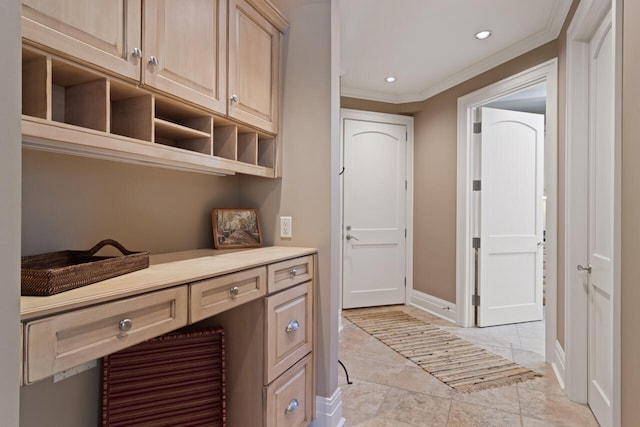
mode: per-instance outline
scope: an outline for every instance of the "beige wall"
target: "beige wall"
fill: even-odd
[[[451,302],[456,302],[456,249],[455,245],[456,231],[457,127],[457,104],[458,98],[553,58],[557,56],[557,42],[550,42],[532,51],[424,101],[415,116],[414,177],[414,289]]]
[[[640,352],[640,334],[637,329],[640,324],[640,261],[640,145],[639,141],[640,129],[640,83],[638,79],[640,71],[640,4],[637,0],[624,0],[623,37],[623,76],[622,91],[623,95],[622,134],[622,204],[621,315],[621,394],[622,426],[636,426],[640,417],[640,406],[637,401],[640,394],[640,370],[638,363]]]
[[[291,26],[285,41],[285,75],[283,123],[283,179],[272,180],[249,177],[216,177],[33,151],[24,151],[22,255],[71,248],[85,248],[106,237],[114,238],[133,250],[146,249],[156,253],[212,246],[209,211],[213,207],[249,206],[259,208],[266,245],[277,244],[315,247],[319,249],[318,347],[319,351],[317,393],[329,398],[337,387],[337,367],[338,295],[331,282],[331,127],[331,2],[322,0],[281,0],[274,2],[290,21]],[[21,389],[21,425],[25,427],[47,425],[55,418],[57,425],[76,427],[97,424],[100,377],[97,368],[55,384],[49,379]],[[294,239],[282,240],[276,236],[278,215],[292,215]]]
[[[410,114],[414,116],[414,277],[413,286],[415,290],[455,303],[456,299],[456,247],[455,243],[456,229],[457,132],[457,104],[458,98],[553,58],[558,55],[558,43],[553,41],[422,102],[403,104],[393,104],[342,97],[341,107],[397,114]]]
[[[456,197],[457,161],[457,102],[458,98],[553,58],[558,57],[558,100],[559,104],[558,131],[558,177],[564,177],[564,154],[565,56],[565,45],[566,29],[580,1],[575,0],[559,38],[422,102],[402,104],[394,104],[343,97],[340,104],[344,108],[357,109],[397,114],[410,114],[415,117],[414,180],[414,289],[454,303],[456,299],[455,272]],[[561,220],[564,216],[564,182],[559,178],[558,189],[558,309],[558,341],[564,344],[564,282],[562,274],[564,266],[564,227]]]
[[[239,203],[239,179],[235,177],[219,177],[28,150],[23,150],[22,227],[22,253],[26,255],[68,249],[87,249],[104,238],[113,238],[132,250],[150,250],[153,254],[190,249],[212,247],[213,241],[211,227],[210,210],[214,207],[236,207]],[[50,378],[20,389],[20,426],[32,427],[55,424],[70,427],[82,427],[98,424],[98,413],[100,398],[100,380],[99,369],[93,369],[55,384]]]
[[[337,338],[338,322],[337,289],[332,282],[331,231],[331,143],[331,44],[331,5],[329,1],[301,0],[280,0],[273,3],[287,16],[290,26],[285,42],[287,53],[284,66],[283,128],[281,134],[283,141],[283,178],[271,181],[246,176],[241,178],[242,194],[242,204],[247,207],[259,206],[267,244],[314,247],[319,249],[318,320],[318,375],[317,394],[329,398],[337,387]],[[281,215],[292,216],[293,239],[280,239],[278,222]]]
[[[239,182],[236,176],[222,177],[162,169],[30,150],[24,150],[23,167],[23,193],[22,254],[27,255],[65,249],[87,249],[104,238],[113,238],[132,250],[149,250],[153,253],[212,247],[210,210],[215,207],[235,207],[239,202]]]
[[[20,2],[16,0],[0,1],[0,50],[3,60],[0,83],[0,91],[2,98],[0,105],[0,128],[2,135],[0,143],[0,288],[2,292],[0,299],[0,394],[0,425],[11,427],[17,427],[19,423],[19,340],[18,326],[19,322],[19,296],[20,226],[20,176],[21,172],[20,113],[21,98],[20,91]]]

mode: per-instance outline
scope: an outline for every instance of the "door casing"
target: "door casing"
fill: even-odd
[[[546,82],[547,91],[546,104],[545,170],[544,176],[547,198],[546,229],[547,261],[546,266],[547,274],[545,317],[545,360],[554,361],[556,357],[557,287],[557,143],[557,58],[546,62],[464,96],[458,99],[457,165],[456,260],[456,294],[457,324],[464,327],[473,327],[474,311],[471,298],[474,290],[474,261],[472,243],[473,200],[472,177],[472,154],[474,110],[493,101],[539,83]]]

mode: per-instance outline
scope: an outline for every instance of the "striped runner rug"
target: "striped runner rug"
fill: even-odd
[[[433,325],[400,311],[390,311],[374,313],[343,313],[344,317],[354,324],[455,390],[468,392],[509,385],[528,380],[542,375],[520,366],[514,362],[492,353]]]

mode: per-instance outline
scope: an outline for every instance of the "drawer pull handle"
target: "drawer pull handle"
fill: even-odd
[[[230,289],[230,293],[232,297],[237,297],[239,293],[239,288],[237,287],[233,287]]]
[[[133,323],[131,319],[130,319],[127,318],[120,321],[118,326],[120,331],[125,332],[126,332],[132,329]]]
[[[300,325],[298,321],[297,320],[294,320],[290,321],[286,328],[286,332],[288,333],[293,332],[299,329]]]
[[[289,273],[290,273],[290,275],[292,278],[296,276],[297,274],[297,270],[295,269],[291,269]]]
[[[285,410],[285,414],[287,415],[291,413],[296,410],[299,406],[299,402],[296,398],[292,399]]]

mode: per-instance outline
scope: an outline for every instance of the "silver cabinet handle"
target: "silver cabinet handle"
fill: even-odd
[[[291,269],[289,273],[292,278],[296,276],[297,274],[297,270],[295,269]]]
[[[356,237],[352,235],[348,234],[346,236],[346,240],[351,241],[349,240],[353,240],[351,239],[358,241],[360,240]]]
[[[131,330],[133,323],[131,319],[127,318],[122,320],[121,320],[118,325],[119,330],[123,332],[127,332],[127,331]]]
[[[142,58],[142,52],[138,47],[134,47],[131,52],[131,56],[134,58]]]
[[[158,59],[154,56],[150,56],[148,60],[148,64],[150,65],[157,66],[159,64]]]
[[[287,415],[291,413],[296,410],[299,406],[299,402],[296,398],[292,399],[285,410],[285,414]]]
[[[577,265],[577,270],[580,271],[586,271],[587,273],[591,273],[592,269],[593,268],[589,265],[586,267],[585,267],[581,265]]]
[[[234,94],[230,97],[230,99],[231,101],[237,103],[239,102],[239,98],[238,95]]]
[[[232,297],[237,297],[239,294],[239,289],[236,285],[236,287],[232,287],[230,290],[230,293]]]
[[[300,325],[298,321],[297,320],[294,320],[290,321],[286,328],[286,332],[288,333],[293,332],[299,329]]]

